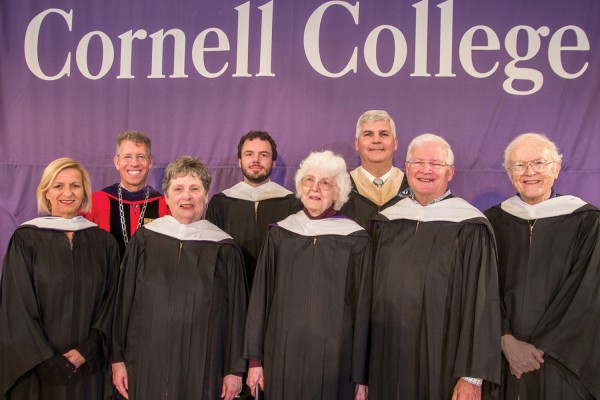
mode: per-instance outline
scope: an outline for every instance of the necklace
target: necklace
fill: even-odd
[[[122,186],[123,185],[119,184],[118,189],[118,198],[119,204],[120,220],[125,246],[126,248],[128,245],[129,237],[127,233],[127,229],[125,220],[123,203],[122,194]],[[145,197],[142,209],[138,220],[137,229],[142,225],[143,218],[145,213],[148,201],[149,195],[149,188],[147,185]]]

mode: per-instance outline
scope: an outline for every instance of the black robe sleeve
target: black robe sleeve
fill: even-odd
[[[228,283],[227,332],[225,363],[224,370],[226,375],[246,372],[247,368],[247,364],[246,359],[242,357],[242,350],[247,307],[247,284],[244,269],[243,259],[240,251],[236,246],[235,245],[224,246],[218,261],[222,264],[218,268],[226,271]]]
[[[455,291],[461,295],[453,297],[450,317],[457,325],[455,332],[459,335],[457,339],[456,358],[453,371],[455,377],[474,377],[498,384],[500,383],[500,362],[501,358],[500,339],[500,304],[498,284],[497,257],[495,243],[490,228],[483,224],[467,224],[463,230],[465,234],[459,236],[460,251],[455,252],[457,271],[457,276],[453,283]]]
[[[0,392],[3,397],[19,377],[43,361],[53,356],[55,352],[51,345],[46,339],[40,323],[41,316],[38,308],[36,296],[32,281],[32,260],[35,255],[24,230],[17,230],[11,240],[3,263],[2,278],[0,290],[0,351]]]
[[[98,364],[105,364],[109,359],[109,351],[112,339],[112,328],[115,302],[118,285],[120,258],[120,251],[116,239],[110,234],[106,236],[108,240],[107,249],[107,267],[108,275],[106,278],[107,286],[97,316],[91,325],[89,337],[75,348],[82,354],[89,366],[94,367]]]
[[[246,331],[244,341],[244,349],[243,353],[245,358],[251,360],[264,360],[264,341],[267,318],[270,312],[270,306],[275,287],[275,273],[276,275],[275,263],[277,259],[277,247],[270,229],[261,249],[257,264],[261,268],[257,268],[254,279],[252,291],[248,308],[248,313],[246,323]]]
[[[575,255],[567,277],[537,324],[532,342],[546,353],[556,359],[574,373],[595,398],[600,398],[600,340],[598,336],[600,329],[600,213],[590,213],[577,233]]]
[[[112,331],[111,362],[124,362],[125,343],[129,320],[135,294],[135,290],[138,265],[142,265],[145,252],[142,241],[140,240],[141,234],[133,236],[131,241],[124,255],[121,263],[116,293]]]
[[[368,370],[368,351],[369,329],[371,310],[372,287],[373,281],[372,252],[371,241],[368,239],[358,241],[353,251],[349,273],[351,280],[348,290],[351,292],[348,297],[353,300],[352,309],[352,313],[354,320],[353,332],[352,373],[351,382],[363,384],[367,384]]]

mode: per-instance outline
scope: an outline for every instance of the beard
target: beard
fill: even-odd
[[[268,180],[270,176],[272,171],[272,167],[268,167],[270,168],[265,168],[264,170],[255,172],[248,171],[246,168],[242,168],[242,172],[245,178],[250,182],[254,184],[261,184]]]

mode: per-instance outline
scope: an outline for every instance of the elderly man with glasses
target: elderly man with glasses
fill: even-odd
[[[501,351],[500,346],[500,311],[495,244],[491,227],[482,213],[462,199],[453,196],[447,187],[455,172],[453,151],[444,139],[431,133],[414,138],[408,148],[406,171],[409,187],[408,196],[385,210],[373,221],[372,234],[374,253],[374,269],[370,348],[369,395],[372,399],[451,400],[481,400],[483,390],[500,382]]]
[[[92,194],[92,209],[84,216],[89,220],[95,223],[101,228],[112,233],[119,244],[121,256],[123,255],[131,237],[139,227],[169,213],[165,200],[163,195],[146,184],[148,174],[153,164],[151,152],[151,141],[144,133],[137,131],[127,131],[118,135],[116,142],[116,154],[114,158],[114,164],[121,177],[121,181]]]
[[[553,187],[561,169],[561,157],[555,144],[542,134],[526,133],[515,138],[507,147],[504,154],[504,167],[518,194],[485,212],[495,231],[498,249],[502,307],[502,338],[503,366],[500,398],[528,400],[537,399],[600,399],[600,341],[597,337],[600,328],[600,210],[575,196],[557,194]]]

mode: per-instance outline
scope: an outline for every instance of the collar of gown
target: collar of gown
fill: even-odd
[[[306,208],[307,207],[303,207],[303,210],[308,218],[312,220],[317,220],[327,218],[335,217],[338,213],[334,208],[334,204],[332,204],[332,205],[319,215],[315,217],[311,216]]]
[[[165,216],[154,220],[150,223],[142,227],[151,231],[175,238],[182,241],[208,241],[217,242],[228,239],[233,239],[229,235],[207,220],[201,220],[188,224],[183,224],[179,222],[172,216]]]
[[[463,199],[456,197],[452,197],[429,205],[423,206],[415,202],[409,198],[405,198],[394,205],[384,210],[380,213],[390,220],[407,219],[425,222],[439,221],[460,222],[470,219],[477,218],[485,218],[485,216],[476,208]]]
[[[61,217],[45,216],[47,217],[39,217],[23,223],[21,226],[34,226],[43,229],[47,229],[65,231],[71,231],[73,232],[91,228],[92,227],[96,227],[97,225],[80,216],[69,219]]]
[[[329,218],[317,219],[310,219],[302,209],[299,213],[294,214],[279,222],[275,225],[302,236],[338,235],[346,236],[358,231],[364,230],[362,227],[352,220],[342,216],[337,216]]]
[[[577,209],[587,204],[586,202],[579,198],[571,195],[557,196],[534,205],[530,205],[522,201],[520,197],[517,195],[501,203],[501,209],[506,212],[514,216],[522,219],[531,220],[571,214]]]
[[[276,183],[271,181],[259,186],[254,187],[242,181],[228,189],[224,190],[222,193],[228,197],[242,200],[253,201],[260,201],[275,198],[281,198],[293,193]]]

